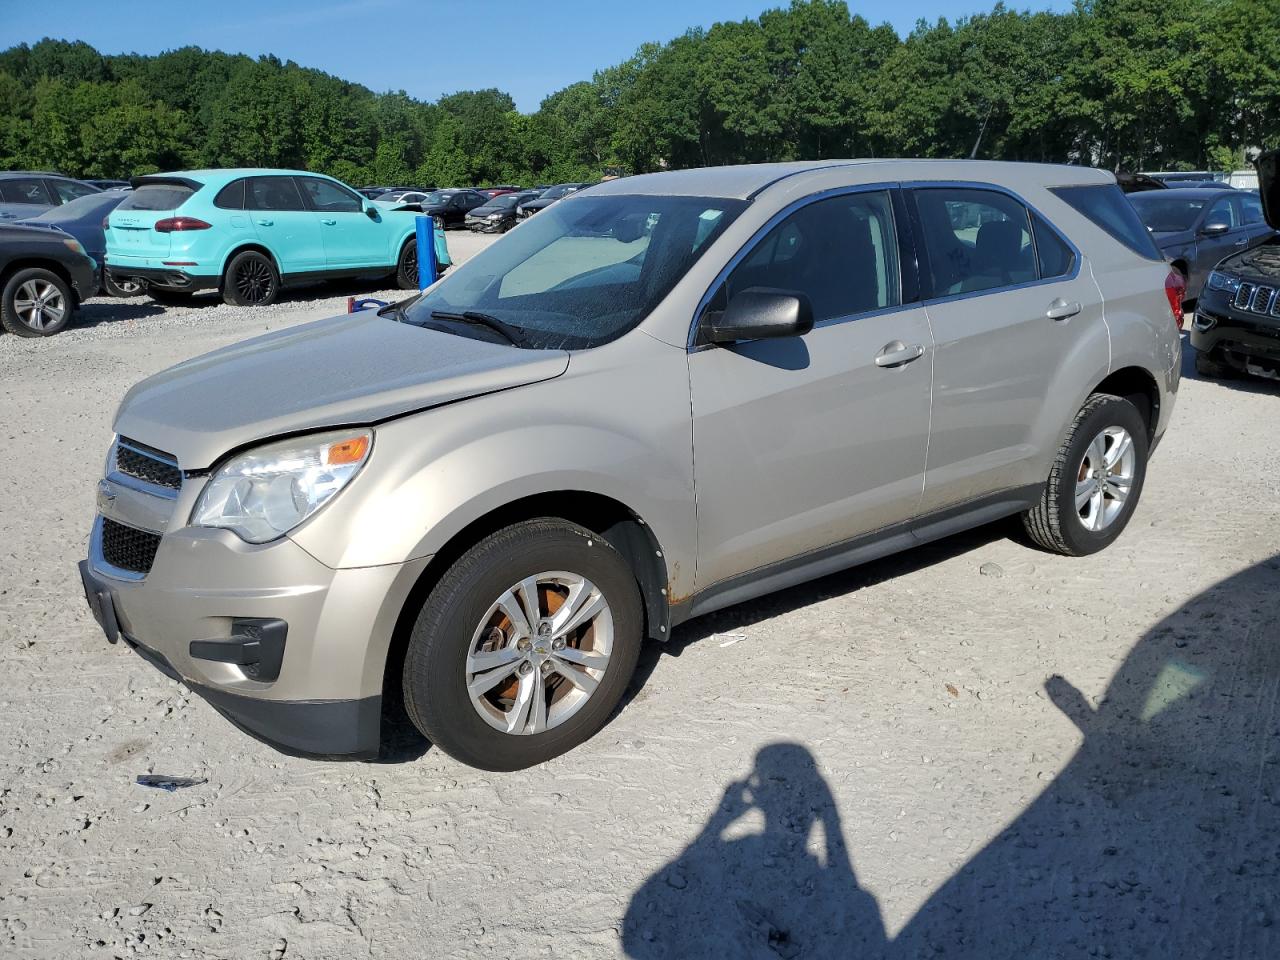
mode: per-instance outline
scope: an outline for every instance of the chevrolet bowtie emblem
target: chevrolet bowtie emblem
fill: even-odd
[[[97,505],[100,512],[114,502],[117,496],[114,488],[109,482],[104,479],[99,481],[97,492]]]

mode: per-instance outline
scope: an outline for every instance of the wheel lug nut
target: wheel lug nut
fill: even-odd
[[[563,650],[566,645],[564,638],[555,638],[552,643],[552,649],[555,651]]]
[[[541,671],[544,676],[550,674],[552,671],[552,665],[550,661],[544,661],[541,666]]]
[[[521,675],[527,675],[531,673],[533,669],[532,663],[525,661],[520,664],[518,671]]]
[[[532,647],[531,641],[527,638],[521,638],[517,643],[517,649],[522,652],[528,652]]]

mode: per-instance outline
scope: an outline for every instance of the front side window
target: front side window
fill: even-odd
[[[330,213],[357,213],[362,211],[363,205],[355,196],[333,182],[313,177],[300,178],[312,208],[318,211]]]
[[[51,180],[47,182],[53,187],[61,203],[66,203],[77,198],[101,192],[89,185],[67,180]]]
[[[1240,224],[1235,214],[1235,205],[1230,197],[1220,197],[1210,208],[1204,220],[1205,225],[1221,223],[1233,228]]]
[[[34,178],[13,178],[0,180],[0,200],[7,203],[52,205],[53,201],[42,181]]]
[[[814,202],[795,211],[766,234],[728,276],[711,301],[709,310],[724,310],[735,295],[754,286],[800,292],[810,300],[815,323],[864,313],[900,304],[897,241],[890,197],[884,190],[843,195]]]
[[[292,177],[273,176],[251,178],[248,182],[246,201],[247,209],[263,211],[301,211],[306,209]]]
[[[1028,212],[1021,203],[1008,195],[989,190],[947,187],[916,189],[915,195],[927,257],[932,296],[937,297],[976,292],[1034,281],[1039,277]]]
[[[612,195],[558,203],[458,267],[405,310],[403,318],[410,323],[477,337],[490,337],[483,326],[466,322],[465,313],[482,314],[518,330],[521,346],[533,348],[589,348],[615,339],[642,321],[747,205],[745,201],[717,198]]]

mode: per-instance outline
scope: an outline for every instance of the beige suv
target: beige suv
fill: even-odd
[[[369,756],[379,751],[384,700],[400,699],[423,734],[464,763],[515,770],[557,755],[593,735],[618,705],[645,637],[661,640],[688,618],[1014,513],[1040,547],[1074,556],[1101,550],[1125,528],[1141,493],[1147,457],[1168,425],[1179,377],[1180,290],[1109,174],[1064,166],[934,161],[822,162],[694,170],[620,179],[572,195],[517,228],[420,296],[382,311],[335,317],[250,340],[183,363],[135,386],[120,405],[82,579],[104,631],[200,694],[244,730],[292,753]]]

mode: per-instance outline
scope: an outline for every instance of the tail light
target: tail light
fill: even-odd
[[[210,229],[212,225],[202,220],[192,217],[179,216],[170,218],[161,219],[154,224],[154,230],[164,233],[201,230]]]
[[[1180,332],[1183,327],[1183,304],[1187,287],[1186,280],[1178,270],[1171,269],[1165,281],[1165,290],[1176,327]]]

